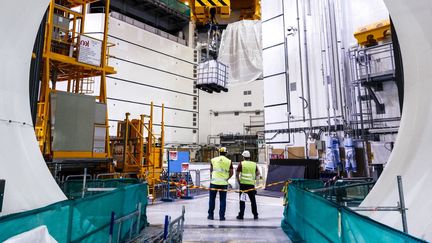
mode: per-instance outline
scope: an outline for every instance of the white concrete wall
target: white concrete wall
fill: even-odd
[[[250,124],[250,116],[256,116],[255,112],[259,110],[261,117],[263,114],[263,81],[260,80],[228,86],[229,92],[214,93],[210,94],[200,90],[199,93],[199,112],[200,116],[199,121],[199,144],[206,144],[209,135],[217,135],[222,133],[227,134],[244,134],[245,132],[244,126]],[[252,106],[248,107],[243,106],[245,102],[250,102]],[[251,91],[251,95],[244,95],[244,91]],[[239,115],[235,116],[234,112],[239,112]],[[215,112],[217,112],[218,116],[215,116]]]
[[[288,129],[288,119],[290,120],[289,128],[305,128],[309,126],[308,119],[312,117],[312,126],[328,126],[327,118],[329,113],[332,118],[330,121],[331,125],[342,125],[347,110],[345,102],[345,86],[346,75],[350,70],[344,66],[346,54],[349,47],[356,43],[353,34],[360,27],[388,18],[388,13],[382,0],[357,0],[343,1],[335,0],[337,31],[331,31],[330,26],[325,24],[326,12],[327,7],[322,0],[311,0],[309,7],[306,1],[299,1],[299,9],[300,27],[297,21],[297,6],[295,0],[262,0],[263,25],[264,93],[265,121],[267,130]],[[284,148],[287,144],[293,146],[305,146],[305,137],[303,133],[287,134],[266,133],[266,140],[275,148]],[[385,85],[384,91],[377,94],[386,104],[386,109],[391,116],[397,116],[399,107],[394,83]],[[339,65],[333,75],[330,66],[332,56],[329,49],[330,41],[327,37],[331,33],[337,33],[337,38],[334,39],[335,50],[334,63]],[[300,97],[310,99],[311,117],[308,113],[308,109],[303,109],[305,103]],[[310,97],[307,92],[307,73],[309,73]],[[305,5],[306,14],[303,13],[303,2]],[[298,30],[293,32],[287,31],[289,28]],[[306,32],[307,46],[306,48],[304,38]],[[306,18],[306,29],[303,23]],[[301,50],[302,59],[298,56]],[[294,84],[296,89],[291,89]],[[284,39],[286,35],[286,44]]]
[[[320,1],[311,0],[310,15],[306,13],[306,33],[303,23],[303,7],[300,2],[299,9],[300,29],[297,20],[297,8],[296,1],[277,1],[277,5],[272,1],[263,1],[263,41],[265,108],[265,114],[266,130],[288,129],[288,116],[290,120],[289,128],[301,128],[310,125],[305,121],[309,119],[308,110],[303,108],[306,104],[303,99],[308,99],[307,84],[307,72],[309,76],[311,117],[313,119],[312,126],[320,126],[327,125],[327,88],[329,93],[331,115],[340,117],[343,111],[343,107],[340,103],[341,98],[340,85],[336,80],[335,93],[331,92],[331,88],[323,74],[323,60],[321,57],[322,41],[325,41],[321,33],[323,27],[320,20],[321,6]],[[290,137],[286,134],[279,134],[275,137],[275,133],[266,133],[266,139],[273,138],[269,143],[274,143],[273,148],[283,148],[288,141],[297,146],[304,146],[304,134],[295,134]],[[287,31],[288,27],[297,29],[291,36]],[[305,32],[307,36],[307,48],[304,38]],[[335,99],[335,105],[331,101],[334,93]],[[329,69],[324,74],[329,77]],[[342,124],[339,119],[335,124]],[[309,12],[307,5],[305,12]],[[285,45],[284,38],[287,34]],[[285,49],[287,54],[285,58]]]
[[[110,16],[109,29],[109,42],[115,44],[110,49],[110,65],[116,69],[117,74],[109,76],[107,80],[108,106],[110,129],[110,135],[116,135],[117,121],[123,120],[126,112],[131,112],[131,118],[139,118],[139,114],[150,114],[150,104],[153,100],[155,107],[155,123],[160,123],[161,117],[161,105],[165,104],[166,144],[174,143],[191,144],[196,143],[198,138],[198,124],[192,120],[198,117],[197,96],[194,92],[194,79],[193,75],[194,65],[194,49],[172,41],[117,19]],[[90,14],[86,20],[86,32],[101,32],[103,27],[101,14]],[[155,126],[157,134],[160,127]]]

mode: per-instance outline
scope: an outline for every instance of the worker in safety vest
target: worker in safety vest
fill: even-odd
[[[226,156],[227,150],[224,146],[219,149],[220,156],[216,157],[211,160],[210,174],[211,178],[210,189],[219,189],[220,204],[219,213],[219,220],[225,220],[226,200],[228,186],[228,182],[229,178],[233,175],[233,166],[231,161]],[[209,190],[209,202],[208,219],[213,221],[214,217],[215,201],[218,190]]]
[[[256,200],[255,196],[256,192],[255,188],[256,178],[260,176],[258,168],[256,162],[250,161],[250,152],[246,150],[242,154],[244,159],[238,166],[236,172],[236,178],[239,183],[241,191],[248,191],[246,192],[241,192],[239,196],[240,198],[240,211],[236,219],[243,220],[244,216],[245,207],[246,195],[247,194],[251,202],[252,212],[256,221],[258,218],[258,214]]]

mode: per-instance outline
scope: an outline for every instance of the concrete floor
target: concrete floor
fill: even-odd
[[[260,219],[254,221],[249,202],[246,205],[245,219],[241,221],[236,219],[239,210],[238,193],[228,193],[227,202],[226,221],[221,221],[217,218],[214,220],[207,220],[208,198],[208,194],[198,196],[191,200],[176,200],[175,202],[167,203],[159,202],[153,205],[149,205],[147,209],[148,222],[152,225],[163,225],[165,215],[169,215],[174,219],[180,215],[182,206],[185,205],[186,210],[185,223],[184,242],[291,242],[280,227],[283,213],[282,198],[277,198],[257,196],[258,211]],[[218,197],[214,216],[218,217]]]

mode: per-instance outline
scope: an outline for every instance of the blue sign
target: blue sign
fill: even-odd
[[[178,151],[177,154],[177,159],[175,160],[170,160],[170,156],[168,156],[168,172],[171,173],[181,173],[182,171],[182,163],[189,163],[190,161],[190,155],[188,151]]]

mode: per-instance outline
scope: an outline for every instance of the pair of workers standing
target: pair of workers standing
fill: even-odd
[[[213,221],[214,217],[215,204],[217,192],[219,192],[220,201],[219,214],[219,220],[225,220],[226,202],[228,183],[229,178],[231,178],[233,174],[233,166],[231,161],[226,157],[227,151],[225,147],[219,149],[220,156],[216,157],[211,160],[211,167],[210,171],[211,175],[211,179],[209,197],[209,202],[208,219]],[[259,172],[255,162],[250,161],[250,155],[249,151],[244,151],[242,155],[244,159],[238,166],[236,172],[236,178],[240,185],[240,190],[243,191],[239,194],[240,204],[240,210],[237,219],[241,220],[244,218],[245,204],[245,195],[248,195],[251,203],[254,219],[258,219],[258,215],[255,194],[256,196],[255,184],[257,175],[259,177]]]

